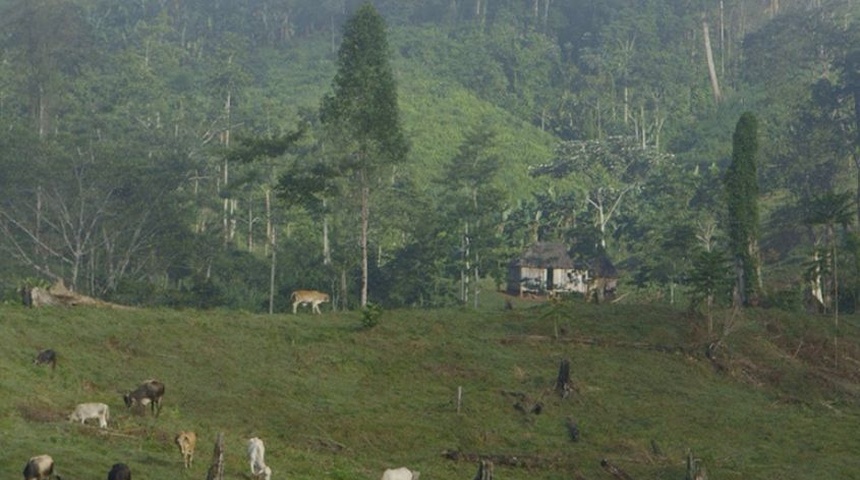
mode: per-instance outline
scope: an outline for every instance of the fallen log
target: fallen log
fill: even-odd
[[[620,480],[633,480],[633,478],[624,471],[618,467],[612,464],[605,459],[601,459],[601,467],[616,478]]]
[[[488,461],[495,465],[500,465],[513,467],[530,469],[537,468],[543,468],[552,463],[549,459],[537,456],[529,455],[488,454],[483,454],[463,452],[456,450],[446,450],[441,453],[446,458],[456,461],[479,462]]]

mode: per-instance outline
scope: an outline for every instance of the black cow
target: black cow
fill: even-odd
[[[162,400],[165,390],[165,385],[157,380],[151,379],[145,381],[133,391],[128,393],[123,396],[127,408],[137,405],[145,406],[149,404],[152,412],[156,417],[160,413]]]
[[[55,351],[51,349],[40,350],[35,358],[33,362],[36,365],[51,365],[52,370],[55,369],[57,361],[57,355]]]
[[[131,472],[129,468],[126,464],[122,463],[115,463],[112,467],[108,474],[108,480],[132,480]]]

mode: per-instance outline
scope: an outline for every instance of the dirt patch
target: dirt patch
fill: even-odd
[[[46,423],[50,423],[60,421],[67,419],[67,413],[58,410],[49,406],[29,403],[27,404],[18,404],[17,409],[20,416],[29,422]]]

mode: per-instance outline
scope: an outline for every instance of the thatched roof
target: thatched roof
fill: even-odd
[[[577,268],[576,264],[570,257],[567,252],[567,248],[562,244],[549,242],[539,242],[528,248],[519,258],[515,259],[511,262],[511,266],[518,267],[547,268],[553,268],[572,269]]]
[[[565,244],[550,242],[539,242],[526,249],[521,256],[509,263],[513,267],[545,268],[587,270],[595,277],[608,278],[618,278],[619,274],[616,268],[606,255],[601,253],[585,262],[574,261],[568,254]]]
[[[618,278],[619,274],[616,268],[605,254],[599,254],[588,262],[588,267],[594,277],[605,278]]]

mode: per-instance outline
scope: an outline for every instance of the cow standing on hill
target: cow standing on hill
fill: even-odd
[[[322,303],[329,302],[330,298],[328,294],[314,290],[296,290],[291,295],[293,313],[296,314],[298,306],[310,304],[312,309],[312,313],[321,314],[319,306]]]
[[[54,477],[58,480],[60,480],[60,477],[54,473],[54,462],[51,456],[45,454],[31,457],[25,466],[23,472],[24,480],[45,480]]]
[[[175,438],[175,442],[178,446],[184,462],[185,468],[190,468],[192,464],[194,452],[195,451],[197,438],[195,432],[191,431],[181,431]]]
[[[156,417],[160,413],[162,400],[165,390],[165,386],[161,381],[150,379],[145,381],[133,391],[128,393],[123,396],[124,401],[128,409],[136,405],[145,406],[149,404],[152,412]]]
[[[103,403],[83,403],[76,406],[75,410],[68,417],[69,421],[78,421],[82,424],[85,424],[85,421],[89,419],[98,419],[100,428],[107,428],[109,417],[109,406]]]
[[[112,467],[108,474],[108,480],[132,480],[131,472],[129,467],[123,463],[115,463]]]
[[[266,480],[270,480],[272,471],[265,463],[264,457],[265,453],[265,447],[263,441],[256,437],[254,437],[248,440],[248,454],[250,463],[251,475],[256,478],[263,476]]]
[[[57,361],[57,355],[55,351],[51,349],[40,350],[35,358],[33,362],[34,365],[50,365],[52,369],[55,369]]]
[[[405,467],[401,467],[394,469],[389,469],[385,470],[381,479],[382,480],[418,480],[420,476],[420,472],[416,471],[412,471]]]

